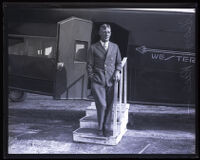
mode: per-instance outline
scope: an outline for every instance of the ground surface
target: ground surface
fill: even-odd
[[[72,136],[72,132],[79,127],[79,119],[85,115],[86,107],[92,102],[81,100],[53,100],[52,97],[32,94],[28,94],[27,99],[23,102],[13,103],[15,102],[9,102],[9,135],[8,150],[9,154],[45,154],[43,153],[52,154],[194,154],[195,152],[195,117],[194,119],[195,112],[194,108],[188,107],[180,107],[136,105],[131,104],[129,112],[129,122],[127,126],[128,130],[120,142],[117,146],[108,146],[73,142]]]

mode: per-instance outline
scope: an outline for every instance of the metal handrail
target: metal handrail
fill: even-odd
[[[122,69],[124,67],[127,62],[127,57],[124,57],[122,61]]]

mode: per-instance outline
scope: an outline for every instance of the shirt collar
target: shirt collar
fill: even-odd
[[[105,43],[106,46],[108,46],[109,42],[110,41],[104,42],[101,40],[100,41],[100,42],[103,47]]]

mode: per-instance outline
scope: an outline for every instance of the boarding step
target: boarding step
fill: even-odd
[[[98,128],[98,124],[97,117],[93,115],[91,116],[86,116],[80,119],[80,128]],[[128,121],[128,115],[124,115],[120,122],[118,119],[117,126],[119,127],[120,131],[125,128],[126,128]],[[111,124],[113,130],[113,121]]]
[[[112,145],[117,145],[120,141],[127,130],[126,125],[127,127],[128,119],[128,112],[130,104],[121,104],[121,116],[119,110],[120,110],[119,105],[118,103],[117,105],[117,109],[118,111],[117,116],[118,114],[117,123],[117,136],[106,137],[102,136],[98,136],[97,134],[98,122],[97,123],[96,107],[94,101],[88,108],[87,106],[86,115],[86,116],[80,119],[80,128],[76,129],[73,133],[73,140],[77,142],[93,143],[97,144]],[[111,125],[113,128],[113,121]],[[119,117],[120,115],[121,119]]]
[[[96,107],[94,102],[92,102],[90,106],[87,107],[86,112],[86,116],[95,115],[97,115]],[[131,104],[126,104],[122,103],[121,106],[121,112],[123,115],[123,112],[128,112],[130,105]],[[120,110],[119,112],[120,108],[120,104],[118,102],[117,107],[118,115],[119,117]]]
[[[121,112],[121,116],[119,111],[117,114],[117,121],[120,121],[120,116],[121,118],[122,119],[128,119],[128,109],[126,110]],[[91,114],[87,113],[87,110],[86,112],[86,116],[85,117],[93,117],[97,117],[96,111],[93,111],[96,113],[89,113]],[[84,118],[84,116],[83,118],[80,119],[82,120]],[[113,116],[112,117],[113,119]],[[123,120],[121,120],[121,121],[122,121]]]
[[[116,136],[106,137],[102,136],[98,136],[97,133],[97,129],[93,128],[79,128],[73,132],[73,140],[77,142],[96,143],[95,144],[113,145],[117,145],[120,141],[121,140],[123,135],[126,133],[127,129],[124,129],[121,133]]]
[[[96,107],[95,102],[91,102],[91,105],[86,108],[88,109],[96,109]],[[121,108],[123,109],[124,108],[129,108],[130,104],[128,103],[124,104],[126,103],[121,103]],[[117,108],[119,108],[120,107],[120,103],[117,103]]]

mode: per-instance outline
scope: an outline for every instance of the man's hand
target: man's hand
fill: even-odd
[[[113,78],[114,80],[119,81],[120,79],[120,71],[118,70],[117,69],[114,73]]]
[[[57,65],[57,70],[61,71],[64,66],[64,63],[62,62],[58,62]]]

